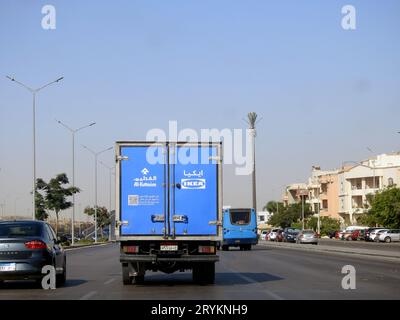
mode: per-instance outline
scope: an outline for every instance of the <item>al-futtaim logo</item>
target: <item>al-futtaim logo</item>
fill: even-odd
[[[133,186],[136,187],[157,187],[157,176],[151,175],[149,175],[150,171],[149,169],[145,168],[143,168],[140,172],[142,173],[142,177],[137,177],[133,179]]]

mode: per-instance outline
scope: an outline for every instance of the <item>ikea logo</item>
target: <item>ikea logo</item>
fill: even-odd
[[[181,179],[181,185],[182,189],[205,189],[206,187],[206,180],[204,179]]]

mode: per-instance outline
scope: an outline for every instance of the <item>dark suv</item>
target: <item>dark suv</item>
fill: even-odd
[[[53,266],[56,271],[56,285],[59,286],[64,284],[66,280],[66,258],[65,253],[59,242],[54,231],[50,225],[41,221],[4,221],[0,223],[0,283],[6,280],[36,280],[39,284],[43,276],[42,272],[42,268],[47,265]]]

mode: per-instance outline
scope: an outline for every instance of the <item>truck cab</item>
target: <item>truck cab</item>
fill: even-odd
[[[230,208],[223,211],[223,233],[222,250],[226,251],[231,247],[238,247],[242,250],[251,250],[251,246],[258,244],[257,226],[257,222],[256,213],[254,209],[250,208],[240,208],[234,209]]]

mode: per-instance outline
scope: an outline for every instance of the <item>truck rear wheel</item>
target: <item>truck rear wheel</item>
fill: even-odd
[[[215,263],[213,262],[209,262],[205,263],[200,263],[196,264],[193,268],[193,281],[200,284],[213,284],[215,281]]]
[[[128,285],[132,284],[132,277],[130,277],[129,273],[129,269],[128,264],[122,264],[122,273],[123,283],[124,285]]]
[[[228,251],[229,250],[229,246],[227,245],[223,245],[222,247],[222,251]]]

